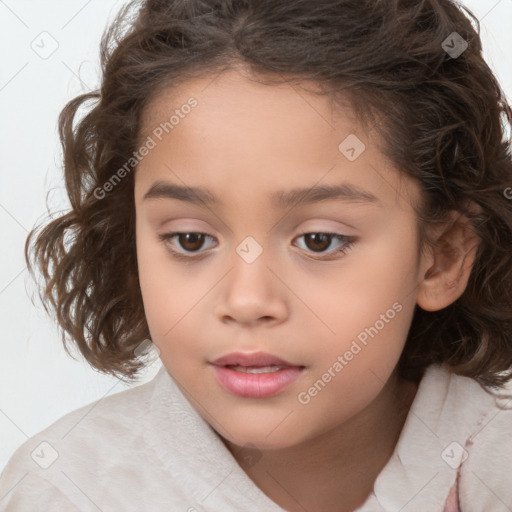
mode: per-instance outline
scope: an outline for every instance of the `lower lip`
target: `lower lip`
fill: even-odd
[[[274,372],[256,374],[250,373],[239,372],[224,366],[213,365],[214,373],[217,380],[226,390],[237,396],[253,398],[264,398],[276,395],[298,378],[301,373],[303,368],[299,367],[290,367]]]

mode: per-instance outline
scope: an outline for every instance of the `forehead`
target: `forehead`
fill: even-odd
[[[202,185],[214,191],[236,186],[236,180],[241,179],[241,185],[270,190],[284,190],[291,187],[290,177],[294,177],[294,186],[311,187],[325,175],[330,184],[348,179],[366,190],[381,186],[391,203],[408,192],[402,188],[402,177],[380,151],[381,142],[376,133],[361,128],[347,98],[341,103],[333,101],[331,96],[322,94],[320,88],[311,83],[269,83],[266,77],[262,80],[236,70],[231,70],[185,81],[176,86],[164,89],[147,104],[141,119],[140,141],[159,133],[156,148],[138,165],[137,174],[142,170],[145,184],[167,177],[172,178],[171,171],[185,179],[187,186]],[[363,155],[354,162],[341,153],[340,144],[347,140],[358,140],[365,146]],[[193,108],[189,107],[191,98],[197,105]]]
[[[141,115],[140,132],[146,134],[163,120],[168,120],[171,114],[187,103],[192,96],[198,101],[205,116],[211,108],[215,110],[212,114],[221,115],[223,111],[232,114],[237,105],[239,114],[249,115],[255,111],[266,114],[270,118],[278,119],[279,113],[285,109],[289,115],[292,110],[301,111],[305,114],[316,116],[323,120],[327,128],[332,127],[332,122],[340,113],[345,120],[349,119],[355,126],[358,122],[352,111],[350,102],[340,94],[335,104],[332,95],[324,94],[321,84],[311,81],[306,82],[292,77],[287,83],[284,76],[271,73],[256,75],[248,71],[244,65],[240,64],[229,70],[220,72],[208,72],[203,76],[187,79],[181,79],[177,84],[165,88],[156,93],[146,105]]]

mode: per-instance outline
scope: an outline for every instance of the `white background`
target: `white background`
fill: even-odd
[[[57,136],[57,116],[66,102],[77,95],[97,87],[99,79],[99,40],[107,23],[125,0],[0,0],[0,47],[1,55],[0,78],[0,244],[0,472],[18,446],[68,412],[108,395],[119,392],[129,387],[117,379],[100,374],[89,367],[81,358],[76,362],[64,352],[56,325],[45,313],[25,265],[23,250],[27,233],[46,216],[47,193],[51,211],[66,209],[69,204],[64,193],[60,164],[60,148]],[[484,54],[511,102],[512,95],[512,0],[467,0],[462,3],[469,7],[481,21]],[[41,41],[45,37],[45,49],[58,44],[56,51],[44,60],[31,48]],[[136,385],[151,379],[161,365],[157,361]]]

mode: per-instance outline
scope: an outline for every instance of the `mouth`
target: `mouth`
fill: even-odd
[[[297,367],[302,366],[287,361],[272,355],[262,352],[248,353],[239,352],[235,353],[232,353],[219,358],[211,363],[218,366],[245,367],[247,368],[252,367],[290,367]]]
[[[271,373],[285,369],[290,367],[286,366],[250,366],[230,365],[226,365],[225,367],[238,372],[247,373],[258,374],[267,373]]]
[[[264,398],[277,395],[299,377],[305,367],[284,360],[266,353],[233,353],[217,359],[211,363],[214,371],[215,378],[223,389],[234,395],[249,398]]]

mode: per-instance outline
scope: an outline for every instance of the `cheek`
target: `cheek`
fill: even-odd
[[[333,427],[356,414],[371,403],[381,391],[394,369],[402,352],[414,310],[414,304],[407,303],[399,304],[395,303],[395,308],[380,307],[375,304],[365,304],[371,309],[359,310],[360,304],[352,305],[346,315],[340,313],[338,323],[334,325],[337,336],[324,336],[316,345],[314,351],[315,361],[296,398],[299,409],[305,414],[304,421],[316,422],[315,418],[324,418],[325,426]],[[385,319],[380,319],[381,312]]]
[[[197,356],[198,347],[195,346],[194,335],[198,330],[197,314],[196,310],[200,310],[200,300],[206,296],[216,281],[212,275],[212,283],[197,279],[193,268],[174,262],[162,243],[155,239],[154,234],[145,232],[140,229],[137,234],[137,253],[140,285],[145,314],[152,340],[161,352],[161,358],[164,364],[168,369],[176,360]]]
[[[356,392],[361,382],[360,375],[371,376],[370,370],[386,379],[396,364],[403,349],[414,313],[415,299],[414,295],[416,262],[413,237],[392,242],[388,236],[378,243],[374,242],[353,255],[353,259],[338,273],[333,273],[332,277],[320,288],[312,282],[303,290],[309,289],[310,305],[312,310],[316,311],[321,322],[317,322],[319,335],[314,349],[319,364],[311,378],[315,381],[336,362],[338,356],[342,356],[344,369],[336,374],[345,376],[336,378],[339,385],[346,386]]]
[[[159,242],[155,234],[145,227],[137,224],[137,255],[139,279],[145,314],[153,340],[158,346],[165,336],[178,320],[179,311],[178,302],[176,298],[176,288],[180,284],[170,277],[179,278],[175,272],[171,277],[172,264],[163,244]]]

